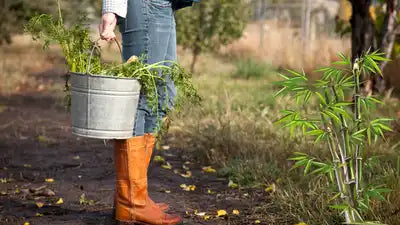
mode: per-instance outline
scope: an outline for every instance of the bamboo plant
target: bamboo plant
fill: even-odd
[[[370,202],[373,197],[384,199],[382,194],[391,190],[365,183],[363,179],[363,169],[368,163],[364,158],[364,150],[366,146],[384,137],[384,133],[392,130],[388,124],[391,119],[385,118],[374,118],[370,110],[383,102],[372,96],[363,96],[360,91],[361,77],[369,75],[383,75],[377,64],[386,60],[380,52],[368,52],[352,62],[350,58],[339,53],[340,59],[329,66],[316,71],[322,74],[321,79],[314,82],[309,81],[305,73],[288,70],[288,75],[280,74],[283,80],[277,83],[281,88],[276,95],[292,95],[296,100],[296,106],[292,109],[284,110],[282,118],[276,122],[290,129],[291,134],[297,131],[311,137],[315,143],[322,143],[330,154],[330,160],[323,162],[307,154],[298,152],[290,160],[295,161],[294,168],[303,167],[305,175],[310,174],[323,174],[328,176],[332,184],[337,188],[337,193],[331,198],[336,200],[337,204],[330,206],[334,209],[340,210],[344,214],[345,224],[381,224],[377,222],[366,222],[362,216],[362,212],[369,209]],[[317,110],[307,110],[312,107],[317,105]]]

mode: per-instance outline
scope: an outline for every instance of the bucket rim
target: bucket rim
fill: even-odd
[[[105,75],[97,74],[82,73],[76,72],[72,72],[68,71],[67,74],[81,76],[87,76],[101,78],[108,79],[112,79],[129,80],[133,80],[138,81],[138,79],[134,78],[122,77],[118,77]]]

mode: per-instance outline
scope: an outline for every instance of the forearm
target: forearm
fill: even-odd
[[[102,9],[102,14],[109,13],[114,13],[119,16],[125,18],[127,13],[127,8],[128,0],[103,0]]]

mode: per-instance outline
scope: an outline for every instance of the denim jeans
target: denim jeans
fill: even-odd
[[[122,34],[123,56],[124,60],[128,60],[133,55],[145,57],[145,63],[150,64],[167,60],[176,61],[176,32],[174,15],[170,0],[128,0],[128,13],[125,19],[120,18],[119,27]],[[161,82],[157,84],[159,98],[158,117],[156,113],[151,111],[147,105],[146,96],[143,92],[140,95],[136,118],[134,131],[133,132],[134,136],[142,136],[146,133],[152,133],[157,132],[159,118],[160,119],[166,116],[167,109],[173,106],[174,97],[176,96],[176,90],[174,84],[167,76],[166,82]]]

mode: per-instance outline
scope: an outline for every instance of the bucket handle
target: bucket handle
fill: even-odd
[[[95,50],[96,48],[100,53],[101,51],[101,49],[99,45],[99,41],[102,39],[100,38],[95,41],[90,54],[89,60],[86,71],[87,74],[90,74],[91,61]],[[117,39],[115,37],[113,40],[116,44],[118,46],[119,52],[120,52],[122,61],[123,61],[122,50],[121,46]]]

